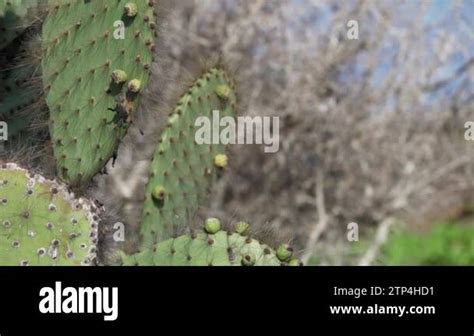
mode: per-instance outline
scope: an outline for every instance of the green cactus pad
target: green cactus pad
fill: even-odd
[[[83,265],[91,265],[95,263],[100,210],[91,202],[83,198],[77,199],[67,191],[67,188],[54,181],[47,180],[41,176],[32,174],[14,164],[3,164],[0,168],[0,265],[5,266],[31,265],[35,266],[46,265],[62,265],[66,266]]]
[[[277,257],[275,251],[255,240],[250,238],[244,237],[237,233],[229,233],[224,231],[220,231],[215,234],[209,234],[204,232],[191,235],[184,235],[177,238],[164,241],[159,243],[152,248],[138,254],[124,258],[124,264],[130,266],[279,266],[283,264]]]
[[[43,61],[44,85],[47,92],[47,103],[51,112],[50,129],[59,176],[74,186],[86,183],[105,166],[116,150],[128,127],[127,113],[133,115],[139,105],[140,95],[149,80],[153,58],[155,30],[155,20],[153,1],[99,0],[49,0],[49,12],[43,26]],[[126,14],[126,5],[130,6],[133,2],[136,6],[137,14],[132,16]],[[125,75],[130,82],[124,81]],[[136,83],[140,83],[138,91]]]
[[[212,69],[200,78],[180,100],[178,106],[168,120],[168,125],[162,136],[151,166],[151,175],[147,187],[141,227],[142,247],[149,247],[160,241],[166,240],[176,235],[184,232],[195,213],[207,195],[213,182],[216,178],[219,170],[214,163],[214,157],[225,152],[225,146],[220,144],[198,144],[195,140],[196,127],[195,122],[198,117],[208,116],[211,121],[213,110],[219,110],[221,117],[235,117],[236,111],[236,97],[232,82],[224,71],[217,69]],[[216,92],[216,88],[226,86],[227,99],[222,100]],[[156,194],[157,189],[166,191],[161,199],[157,199]]]
[[[28,27],[33,23],[36,18],[35,16],[38,12],[38,0],[0,0],[0,50],[5,47],[16,38]]]

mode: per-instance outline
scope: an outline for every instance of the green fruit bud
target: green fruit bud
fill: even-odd
[[[121,84],[127,81],[127,75],[125,71],[118,69],[113,71],[111,76],[114,83],[117,84]]]
[[[124,7],[124,12],[126,16],[131,17],[135,17],[138,13],[138,8],[136,4],[131,2],[129,3],[127,3]]]
[[[136,93],[140,92],[141,88],[141,81],[137,79],[134,79],[129,82],[128,88],[130,92],[135,93]]]
[[[250,226],[248,223],[244,222],[238,222],[235,226],[235,231],[242,236],[246,236],[248,233]]]
[[[293,254],[293,250],[290,246],[286,244],[282,244],[277,250],[277,256],[279,260],[283,262],[287,262],[292,258]]]
[[[228,163],[228,156],[224,154],[219,154],[215,156],[214,161],[215,166],[222,169],[226,167],[227,167]]]
[[[299,259],[292,259],[288,264],[288,266],[301,266],[301,263]]]
[[[224,100],[228,100],[230,97],[231,92],[231,88],[227,85],[218,85],[215,90],[216,95],[221,99]]]
[[[214,234],[218,233],[221,229],[221,224],[219,219],[215,218],[210,218],[206,220],[204,227],[205,231],[209,234]]]
[[[157,201],[162,201],[165,199],[166,195],[166,189],[162,186],[158,186],[154,188],[152,194],[153,199]]]

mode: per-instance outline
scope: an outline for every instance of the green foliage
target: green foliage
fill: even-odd
[[[0,169],[0,265],[12,266],[25,265],[89,265],[94,264],[95,260],[98,229],[98,211],[92,203],[85,199],[75,199],[73,195],[68,192],[67,188],[54,181],[49,181],[38,175],[34,175],[12,164],[5,164]]]
[[[43,57],[42,61],[44,86],[47,92],[47,103],[50,110],[50,129],[59,176],[74,186],[86,183],[102,169],[115,152],[129,125],[128,114],[133,114],[139,103],[141,93],[149,81],[151,64],[153,59],[155,19],[153,9],[153,2],[145,1],[108,0],[104,1],[81,1],[49,0],[49,14],[43,25]],[[132,16],[127,9],[132,2],[137,12]]]
[[[188,224],[207,195],[213,182],[222,168],[216,166],[215,158],[225,151],[225,146],[221,144],[202,145],[196,143],[195,138],[196,129],[195,122],[198,117],[205,116],[211,118],[213,110],[219,110],[221,115],[234,117],[236,112],[236,98],[231,81],[223,70],[217,69],[212,69],[198,80],[180,100],[178,106],[168,120],[168,126],[162,136],[151,166],[151,173],[149,182],[146,189],[146,197],[143,213],[141,230],[142,242],[141,246],[148,248],[160,241],[166,240],[188,229]]]
[[[0,50],[5,47],[22,33],[26,28],[32,24],[35,19],[35,15],[38,11],[38,0],[0,0],[0,33]]]
[[[384,264],[393,265],[474,265],[474,226],[461,226],[453,224],[441,224],[433,227],[431,231],[423,235],[399,231],[394,233],[383,250],[383,258]]]
[[[134,255],[123,257],[124,264],[128,266],[272,266],[289,265],[294,266],[301,265],[299,261],[293,258],[293,251],[283,244],[277,252],[256,240],[241,234],[217,230],[220,226],[217,219],[213,218],[206,221],[203,232],[187,234],[158,243],[151,248]]]

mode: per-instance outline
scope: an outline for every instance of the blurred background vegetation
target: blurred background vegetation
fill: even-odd
[[[422,235],[404,232],[396,232],[392,234],[382,251],[381,262],[388,265],[474,265],[474,226],[462,226],[457,223],[446,223],[433,226],[430,231]]]
[[[465,122],[474,120],[474,1],[322,0],[185,0],[181,1],[163,0],[167,8],[161,20],[162,28],[159,75],[160,82],[170,83],[196,72],[214,55],[219,55],[233,68],[240,87],[241,115],[280,116],[280,152],[266,155],[260,146],[235,146],[232,150],[229,170],[211,194],[211,202],[200,212],[220,216],[230,222],[243,219],[252,222],[261,236],[292,242],[306,263],[319,265],[428,264],[473,264],[474,143],[464,140]],[[136,229],[148,161],[154,147],[133,131],[122,146],[116,168],[109,167],[109,176],[100,177],[99,186],[105,187],[129,228]],[[161,126],[161,120],[143,113],[140,124],[147,134],[154,134]],[[160,89],[160,102],[171,101],[179,89],[168,85]],[[355,19],[359,25],[359,40],[347,39],[347,22]],[[359,225],[360,242],[348,242],[347,225],[353,222]]]

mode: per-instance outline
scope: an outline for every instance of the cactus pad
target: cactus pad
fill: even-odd
[[[43,26],[43,62],[44,85],[47,92],[47,103],[51,113],[50,129],[59,176],[74,186],[86,183],[105,166],[116,150],[129,125],[129,118],[137,109],[141,93],[149,81],[151,64],[153,60],[155,20],[153,1],[97,0],[88,1],[82,0],[50,0],[48,15]],[[129,13],[130,7],[137,12],[132,17]]]
[[[242,235],[238,233],[232,233],[219,230],[209,232],[205,231],[200,233],[183,235],[177,238],[164,241],[157,244],[152,248],[131,256],[127,256],[123,258],[125,265],[130,266],[262,266],[301,265],[297,259],[292,259],[292,255],[285,254],[285,260],[279,259],[280,255],[268,246],[261,243],[254,239]],[[209,223],[216,224],[216,219],[211,219],[206,222],[205,230]],[[285,248],[284,244],[279,249]]]
[[[0,265],[12,266],[23,265],[91,265],[95,263],[97,237],[98,233],[99,210],[89,201],[85,199],[77,199],[63,186],[54,181],[47,180],[41,176],[28,173],[14,164],[3,164],[0,168]]]
[[[216,178],[220,168],[215,165],[215,157],[225,152],[225,146],[221,144],[198,144],[195,139],[196,129],[195,122],[198,117],[208,117],[211,121],[213,111],[219,111],[221,117],[235,117],[236,109],[236,97],[233,84],[225,72],[218,69],[212,69],[200,78],[196,82],[180,100],[178,106],[169,118],[167,127],[162,136],[151,166],[151,175],[147,187],[141,227],[142,247],[150,247],[160,241],[166,240],[176,235],[182,234],[188,227],[189,223],[209,192],[212,183]]]

